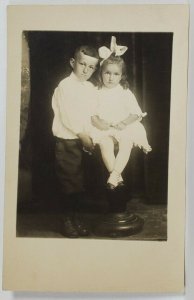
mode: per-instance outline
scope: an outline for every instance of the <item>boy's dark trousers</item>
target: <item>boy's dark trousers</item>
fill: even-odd
[[[69,195],[75,193],[80,193],[84,191],[84,181],[83,158],[83,153],[81,141],[78,139],[67,139],[56,138],[55,153],[55,168],[56,174],[62,193]]]
[[[59,138],[56,138],[55,153],[55,169],[57,178],[61,192],[62,198],[62,210],[63,212],[62,227],[61,229],[63,234],[71,238],[75,237],[84,236],[88,235],[88,231],[84,224],[81,220],[76,214],[80,210],[80,206],[84,196],[84,178],[83,157],[83,153],[81,141],[78,139],[71,139],[67,140]]]

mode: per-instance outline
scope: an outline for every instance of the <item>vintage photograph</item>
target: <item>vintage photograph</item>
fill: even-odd
[[[7,7],[7,70],[5,188],[3,280],[3,289],[12,291],[94,293],[114,292],[141,293],[183,293],[185,282],[185,245],[186,151],[188,44],[189,5],[84,5],[54,5],[20,5]]]
[[[21,237],[106,239],[116,239],[150,241],[167,241],[168,217],[168,182],[169,136],[171,104],[171,79],[173,32],[129,32],[57,31],[23,31],[21,37],[22,49],[20,127],[18,172],[16,236]]]

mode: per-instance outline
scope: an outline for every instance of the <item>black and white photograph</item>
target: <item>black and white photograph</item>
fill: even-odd
[[[24,6],[8,6],[7,15],[7,75],[6,120],[5,183],[3,281],[3,289],[16,291],[37,292],[113,292],[148,293],[183,293],[185,278],[185,211],[186,187],[185,183],[186,169],[186,118],[188,50],[188,5],[84,5],[64,5]]]
[[[20,137],[17,206],[17,237],[105,238],[167,241],[168,166],[172,51],[173,32],[154,33],[150,32],[139,33],[127,32],[88,32],[24,31],[21,36],[22,50]]]

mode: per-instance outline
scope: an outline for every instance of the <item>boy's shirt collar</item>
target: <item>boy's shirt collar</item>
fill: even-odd
[[[81,84],[86,84],[84,83],[88,81],[80,81],[73,71],[72,71],[70,75],[71,79]]]

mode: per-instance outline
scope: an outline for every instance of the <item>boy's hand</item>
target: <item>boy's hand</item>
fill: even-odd
[[[84,133],[80,133],[76,136],[78,136],[82,143],[85,149],[86,148],[88,150],[92,151],[94,149],[94,145],[91,138],[90,137],[90,136]]]

